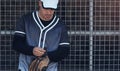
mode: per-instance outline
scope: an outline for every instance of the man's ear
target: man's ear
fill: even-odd
[[[42,2],[39,0],[39,4],[38,4],[40,8],[42,6]]]

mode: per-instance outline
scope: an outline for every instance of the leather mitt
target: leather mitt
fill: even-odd
[[[44,56],[46,57],[38,57],[31,62],[29,69],[29,71],[46,71],[47,68],[50,61],[48,57],[49,56]]]

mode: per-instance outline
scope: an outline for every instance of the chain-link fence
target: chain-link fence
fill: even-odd
[[[61,62],[59,64],[59,71],[120,71],[120,44],[119,38],[120,32],[119,34],[120,28],[120,0],[60,0],[59,7],[56,13],[57,13],[59,17],[63,19],[67,25],[69,30],[70,44],[71,42],[70,49],[70,53],[68,57]],[[13,46],[11,46],[14,29],[16,24],[16,20],[18,20],[22,15],[26,13],[37,9],[38,5],[37,1],[39,0],[0,0],[0,71],[17,71],[18,59],[18,53],[17,53],[10,48]]]

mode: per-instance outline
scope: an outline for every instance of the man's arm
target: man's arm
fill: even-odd
[[[54,51],[50,52],[47,53],[50,60],[51,61],[56,62],[60,61],[66,57],[67,57],[70,51],[68,50],[70,50],[70,46],[67,32],[67,27],[64,25],[62,28],[61,34],[60,41],[58,48]]]
[[[32,46],[28,45],[27,40],[26,42],[26,37],[23,35],[19,34],[15,34],[13,38],[13,43],[12,48],[17,51],[26,55],[33,55],[33,50],[34,46]]]
[[[54,51],[51,52],[47,52],[49,58],[51,62],[56,62],[60,61],[66,57],[68,56],[69,52],[69,45],[66,45],[62,46],[64,45],[59,45],[58,49]]]

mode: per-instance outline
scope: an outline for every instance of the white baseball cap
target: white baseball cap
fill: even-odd
[[[58,1],[59,0],[41,0],[44,8],[48,8],[57,9]]]

